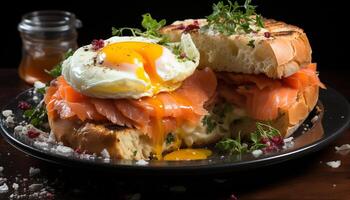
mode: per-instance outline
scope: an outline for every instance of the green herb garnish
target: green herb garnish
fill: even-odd
[[[233,4],[230,0],[228,0],[226,5],[222,0],[218,3],[213,5],[213,10],[212,14],[207,17],[208,24],[202,28],[207,29],[211,28],[216,31],[225,35],[230,35],[238,33],[249,33],[256,30],[264,27],[264,24],[261,15],[257,14],[255,10],[256,6],[251,5],[251,0],[246,0],[244,5],[240,5],[236,0]]]
[[[165,140],[167,145],[169,145],[175,141],[175,136],[171,133],[167,134],[167,135]]]
[[[35,90],[37,93],[44,95],[45,93],[45,91],[46,87],[41,87],[43,88],[39,88]]]
[[[214,118],[214,117],[207,115],[203,117],[202,122],[203,125],[206,125],[206,129],[207,133],[209,133],[213,132],[213,130],[217,127],[217,123],[215,119]]]
[[[256,125],[256,129],[254,132],[250,133],[250,141],[248,140],[247,139],[246,143],[242,143],[240,134],[237,135],[239,136],[235,139],[230,138],[226,138],[218,142],[215,146],[219,151],[224,153],[228,153],[231,155],[235,153],[242,153],[251,152],[255,150],[260,149],[267,147],[268,146],[260,141],[264,138],[270,139],[276,136],[281,136],[280,131],[267,124],[262,123],[257,121]]]
[[[167,42],[168,40],[166,36],[160,34],[159,31],[166,23],[166,19],[163,19],[158,22],[157,20],[153,19],[151,15],[149,13],[145,13],[147,14],[142,15],[142,20],[141,24],[145,31],[140,30],[142,29],[126,27],[118,28],[112,27],[112,35],[117,36],[123,36],[127,30],[128,31],[133,35],[131,36],[140,36],[144,37],[158,40],[158,43],[162,44]]]
[[[31,124],[36,127],[40,127],[45,123],[47,122],[47,113],[44,105],[42,100],[36,107],[26,110],[23,114],[25,118],[29,120],[30,124]]]
[[[223,153],[227,153],[230,155],[237,153],[239,153],[239,154],[248,152],[248,146],[245,144],[241,142],[241,140],[240,133],[239,133],[237,138],[235,139],[230,138],[226,138],[218,142],[215,146],[219,151]]]
[[[46,70],[45,69],[46,73],[47,73],[53,77],[56,78],[62,74],[62,65],[63,61],[73,55],[74,51],[71,49],[69,49],[65,54],[62,60],[62,62],[61,62],[52,68],[50,71]]]
[[[255,48],[255,43],[254,45],[255,40],[249,40],[248,44],[246,44],[252,48]]]

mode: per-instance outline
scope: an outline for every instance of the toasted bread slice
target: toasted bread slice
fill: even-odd
[[[197,27],[202,27],[208,23],[205,19],[194,20],[190,19],[182,21],[177,21],[172,24],[161,29],[161,33],[169,36],[171,41],[179,41],[180,37],[183,32],[190,32],[193,40],[200,53],[200,67],[209,67],[217,71],[235,72],[239,73],[258,74],[265,74],[269,77],[278,79],[289,76],[296,72],[305,65],[311,63],[311,48],[307,37],[303,30],[295,26],[289,25],[285,23],[266,19],[264,21],[265,27],[256,33],[242,34],[237,34],[226,36],[209,29],[205,31]]]
[[[110,156],[114,158],[133,160],[147,159],[151,159],[153,154],[153,149],[152,140],[146,135],[136,129],[110,124],[101,124],[89,122],[82,122],[78,120],[70,120],[57,118],[49,121],[51,129],[55,135],[56,140],[74,149],[79,149],[91,153],[95,153],[98,155],[105,149],[109,152]],[[166,152],[178,149],[181,145],[186,147],[197,146],[203,146],[214,143],[224,137],[224,133],[216,130],[208,134],[206,126],[201,123],[196,127],[191,128],[186,131],[182,130],[180,132],[173,132],[175,140],[170,143],[164,142],[163,148],[165,153]]]

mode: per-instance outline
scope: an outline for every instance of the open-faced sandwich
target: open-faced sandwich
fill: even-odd
[[[253,136],[253,148],[246,144],[246,149],[266,148],[266,143],[259,144],[259,140],[289,137],[306,118],[317,102],[319,86],[323,87],[318,78],[316,71],[316,64],[311,63],[311,48],[305,33],[300,28],[272,20],[265,19],[256,13],[248,0],[243,6],[229,2],[215,4],[213,14],[204,19],[178,21],[166,27],[164,21],[157,22],[148,14],[144,15],[142,24],[146,31],[131,28],[113,29],[115,36],[105,40],[94,40],[91,44],[81,47],[62,63],[62,74],[54,80],[46,90],[45,101],[50,127],[57,140],[70,147],[82,151],[99,154],[106,149],[112,157],[123,159],[163,159],[165,154],[174,151],[178,154],[167,154],[164,159],[202,159],[209,155],[211,151],[204,149],[188,149],[188,151],[176,151],[181,148],[206,147],[226,138],[241,138]],[[130,30],[132,36],[120,36],[126,30]]]

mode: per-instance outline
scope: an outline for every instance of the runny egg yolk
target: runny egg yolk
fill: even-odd
[[[207,159],[212,153],[210,150],[206,149],[182,149],[175,151],[168,154],[164,156],[164,160],[174,161],[179,160],[200,160]]]
[[[149,82],[148,78],[146,77],[145,72],[148,75],[154,90],[156,91],[162,83],[162,80],[157,73],[156,66],[156,60],[162,56],[163,52],[163,47],[157,44],[142,42],[120,42],[118,43],[113,43],[106,46],[100,50],[99,55],[102,59],[102,65],[110,68],[114,68],[123,71],[134,71],[139,79]]]

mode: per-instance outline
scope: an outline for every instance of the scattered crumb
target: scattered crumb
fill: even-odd
[[[334,189],[336,186],[336,184],[333,184]]]
[[[4,168],[5,167],[0,166],[0,173],[3,172]]]
[[[293,137],[289,137],[284,139],[283,140],[284,144],[282,148],[284,149],[288,149],[294,146],[294,140],[293,142],[294,138]]]
[[[56,153],[64,156],[69,156],[73,155],[74,151],[72,148],[66,146],[60,145],[58,146],[57,146],[55,150],[56,150]]]
[[[13,182],[12,187],[14,190],[18,190],[19,186],[17,183],[14,183]]]
[[[34,96],[33,99],[33,101],[38,102],[39,100],[38,96]]]
[[[105,158],[110,158],[110,155],[107,149],[104,148],[101,152],[102,157]]]
[[[339,160],[335,161],[330,161],[326,163],[327,165],[333,168],[337,168],[341,165],[341,161]]]
[[[15,124],[14,117],[12,116],[8,116],[5,120],[7,126],[11,126],[10,127],[14,125]]]
[[[6,183],[3,183],[0,187],[0,194],[5,193],[7,193],[9,189]]]
[[[317,114],[316,116],[314,116],[311,120],[312,123],[315,124],[319,117],[318,116]]]
[[[252,151],[252,155],[256,158],[263,154],[263,151],[259,149],[257,150]]]
[[[284,139],[283,138],[284,143],[287,143],[293,141],[294,138],[293,137],[289,137]]]
[[[140,161],[139,159],[136,163],[136,165],[146,165],[150,164],[146,161],[141,159]]]
[[[3,112],[2,110],[2,115],[7,118],[7,117],[12,116],[13,116],[13,111],[11,110],[4,110]]]
[[[34,84],[34,88],[37,89],[43,88],[47,86],[43,83],[39,81],[35,81]]]
[[[346,117],[344,116],[339,117],[342,119],[343,119]]]
[[[40,169],[38,168],[30,167],[29,171],[29,175],[30,177],[35,176],[39,174],[40,174]]]
[[[335,150],[337,151],[350,150],[350,144],[342,144],[344,145],[339,146],[341,147],[335,146]]]

